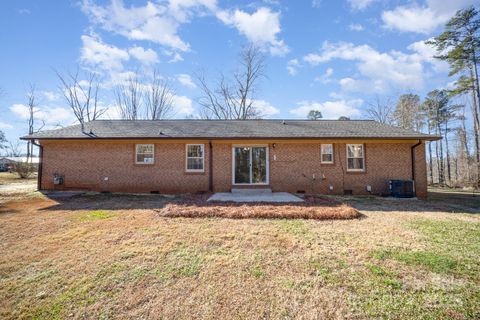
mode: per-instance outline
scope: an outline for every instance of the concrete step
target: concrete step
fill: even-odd
[[[231,192],[232,194],[245,195],[263,195],[272,194],[272,190],[269,188],[248,188],[250,189],[244,188],[232,188]]]

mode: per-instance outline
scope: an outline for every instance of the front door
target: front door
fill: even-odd
[[[242,146],[233,148],[233,184],[268,184],[268,148],[265,146]]]

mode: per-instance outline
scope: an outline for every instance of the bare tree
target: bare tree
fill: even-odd
[[[421,111],[420,97],[418,95],[409,93],[410,94],[404,94],[400,96],[394,111],[393,116],[397,124],[402,128],[414,130],[421,131],[423,127],[423,123],[422,119],[423,115]]]
[[[142,106],[142,89],[137,72],[129,77],[126,83],[120,84],[115,87],[114,92],[117,108],[119,108],[121,119],[136,120],[142,118],[141,112]]]
[[[387,99],[383,102],[377,94],[374,102],[369,103],[369,108],[366,110],[369,117],[381,123],[388,124],[392,124],[394,120],[393,115],[393,107],[390,99]]]
[[[14,141],[16,142],[9,141],[8,152],[8,156],[13,157],[18,157],[22,156],[22,152],[20,150],[21,145],[19,140]]]
[[[45,125],[45,121],[43,119],[41,125],[35,130],[35,114],[37,113],[36,104],[35,86],[31,83],[27,96],[28,101],[27,105],[28,111],[28,134],[31,135],[37,133],[41,131]],[[32,161],[34,145],[31,141],[27,141],[27,157],[26,162],[30,162]]]
[[[153,120],[157,120],[166,118],[171,115],[173,107],[174,99],[174,92],[169,83],[168,80],[163,80],[155,70],[151,81],[147,86],[145,95],[146,111],[146,118]]]
[[[0,150],[6,149],[7,147],[7,142],[8,142],[3,131],[0,130]]]
[[[237,119],[242,120],[261,117],[260,111],[254,106],[255,96],[260,79],[265,77],[265,56],[258,47],[251,45],[242,50],[240,55],[239,68],[233,75],[233,81],[230,83],[222,73],[215,89],[209,87],[204,75],[197,76],[199,86],[203,92],[203,96],[199,102],[202,108],[202,118],[231,119]]]
[[[56,71],[55,71],[61,83],[60,89],[61,89],[68,104],[77,119],[81,125],[83,132],[85,122],[92,121],[98,118],[107,111],[105,110],[107,109],[98,107],[98,100],[99,84],[97,80],[97,76],[93,73],[89,73],[86,80],[79,80],[79,73],[77,68],[76,73],[68,73],[67,75],[63,75]]]
[[[7,147],[7,140],[3,131],[0,130],[0,150],[6,149]],[[1,98],[4,94],[4,91],[2,87],[0,87],[0,96]]]

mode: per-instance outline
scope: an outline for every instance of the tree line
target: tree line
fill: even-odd
[[[476,8],[471,7],[459,11],[447,22],[444,32],[426,43],[434,47],[437,52],[435,58],[447,62],[450,67],[449,76],[455,78],[453,86],[447,89],[436,89],[431,91],[422,99],[418,95],[410,93],[401,95],[395,103],[390,100],[383,101],[378,96],[375,102],[371,103],[367,111],[368,115],[379,122],[396,125],[408,129],[435,135],[441,136],[442,140],[427,143],[427,162],[429,183],[453,187],[465,186],[480,187],[480,91],[477,67],[479,59],[480,45],[479,31],[480,21]]]

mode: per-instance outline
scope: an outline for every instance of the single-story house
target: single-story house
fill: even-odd
[[[416,195],[424,198],[427,194],[427,185],[425,151],[425,142],[440,138],[368,120],[96,120],[84,124],[46,131],[23,137],[24,140],[34,140],[40,147],[39,189],[46,190],[60,189],[120,192],[185,193],[209,191],[224,192],[236,188],[268,188],[274,191],[301,192],[321,194],[387,194],[389,179],[414,180]]]

